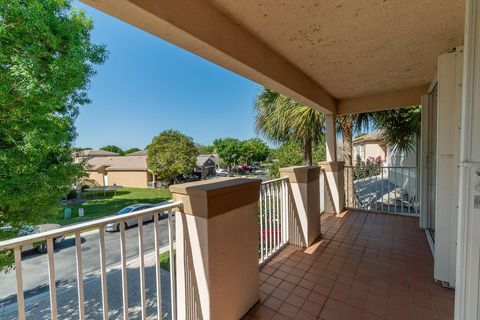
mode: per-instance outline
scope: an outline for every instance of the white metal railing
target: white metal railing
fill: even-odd
[[[13,249],[15,268],[18,315],[18,319],[25,319],[25,303],[23,285],[21,248],[24,246],[46,241],[47,246],[48,276],[51,318],[53,320],[58,319],[57,308],[57,299],[55,279],[54,252],[54,238],[75,234],[76,272],[78,295],[78,319],[85,319],[83,271],[81,244],[81,233],[95,229],[99,229],[99,245],[100,277],[102,296],[103,319],[108,319],[108,297],[107,276],[105,256],[105,241],[104,232],[106,224],[119,222],[120,240],[121,268],[123,312],[123,318],[128,320],[128,296],[125,224],[125,220],[138,219],[138,233],[139,249],[138,253],[141,291],[140,296],[142,320],[147,318],[147,312],[145,276],[143,221],[145,216],[153,215],[154,241],[156,277],[156,291],[157,319],[163,319],[162,310],[160,257],[160,238],[159,213],[168,212],[168,226],[170,261],[170,275],[171,295],[172,319],[175,319],[176,312],[175,293],[175,280],[173,236],[173,209],[182,209],[182,202],[174,201],[170,203],[122,215],[117,215],[64,227],[57,229],[21,237],[0,242],[0,251]]]
[[[259,263],[262,264],[283,248],[289,241],[289,214],[292,210],[288,185],[288,177],[263,182],[260,189],[259,206],[259,217],[258,221],[259,225]]]
[[[380,167],[364,168],[353,166],[345,166],[345,197],[346,207],[366,210],[399,214],[418,215],[419,211],[418,180],[418,167]]]

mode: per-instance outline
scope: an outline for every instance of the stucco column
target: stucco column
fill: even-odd
[[[456,282],[455,299],[455,320],[479,319],[480,315],[479,293],[480,287],[480,160],[480,146],[479,142],[480,132],[480,0],[467,0],[465,20],[466,27],[465,37],[462,106],[460,165],[459,200],[457,244]]]
[[[327,161],[325,162],[319,162],[319,165],[324,172],[325,181],[324,185],[325,187],[323,191],[324,195],[325,213],[334,213],[336,214],[341,213],[344,209],[345,204],[344,171],[344,161],[332,162]]]
[[[294,215],[294,221],[290,221],[290,232],[300,232],[303,246],[310,246],[320,235],[320,204],[319,181],[320,168],[316,166],[295,166],[295,167],[280,168],[280,175],[283,177],[288,177],[292,195],[295,206]],[[299,237],[298,235],[290,235],[291,240]]]
[[[336,161],[336,148],[337,150],[336,143],[336,135],[335,120],[335,116],[333,115],[327,115],[325,116],[326,122],[326,158],[328,162]]]
[[[177,311],[178,319],[203,319],[207,320],[240,319],[259,299],[259,264],[258,202],[261,179],[224,178],[170,186],[174,199],[183,201],[183,212],[177,213],[176,220]]]

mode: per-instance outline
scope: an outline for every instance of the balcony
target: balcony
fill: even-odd
[[[256,179],[219,179],[172,186],[175,202],[125,215],[105,218],[0,243],[0,249],[14,251],[16,271],[16,308],[9,307],[20,318],[116,318],[223,319],[419,319],[453,319],[454,292],[434,282],[432,254],[424,232],[419,228],[417,216],[348,210],[338,214],[320,213],[325,208],[335,208],[335,198],[326,198],[331,192],[328,178],[332,173],[325,164],[326,172],[318,167],[294,167],[281,169],[282,178],[263,182]],[[39,307],[24,299],[21,246],[46,240],[48,264],[44,270],[48,275],[49,298]],[[57,288],[55,263],[54,238],[70,234],[74,235],[76,283],[69,290]],[[88,276],[84,271],[92,268],[82,258],[82,234],[98,228],[99,236],[99,277]],[[105,262],[105,225],[119,221],[120,266],[108,269]],[[172,259],[176,242],[176,260],[171,259],[170,272],[160,271],[159,264],[160,245],[159,234],[168,233],[168,250]],[[127,236],[122,221],[137,218],[139,230]],[[128,261],[126,251],[129,241],[138,241],[138,251]],[[153,252],[145,253],[148,232],[154,232]],[[165,229],[160,228],[159,214],[169,212]],[[144,224],[145,219],[153,217],[153,226]],[[5,314],[10,319],[16,316]]]
[[[322,219],[322,239],[305,249],[291,245],[287,247],[262,269],[260,275],[260,301],[244,319],[376,319],[453,319],[454,291],[443,287],[435,282],[433,276],[433,258],[425,234],[418,226],[418,219],[409,217],[370,212],[348,211],[340,215],[323,214]]]

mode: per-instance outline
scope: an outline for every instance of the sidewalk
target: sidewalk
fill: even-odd
[[[109,310],[109,319],[123,319],[122,289],[121,276],[121,270],[119,266],[107,270],[107,279]],[[102,307],[100,274],[83,279],[84,281],[85,311],[88,319],[102,319]],[[129,311],[129,318],[134,319],[141,318],[140,295],[140,275],[137,259],[132,259],[127,266],[127,272]],[[58,319],[78,319],[78,311],[77,288],[76,284],[57,287],[57,293]],[[147,314],[149,319],[156,319],[156,311],[155,263],[154,254],[149,254],[145,256],[145,273],[147,308]],[[50,319],[50,304],[49,293],[47,292],[33,297],[26,300],[26,319]],[[170,272],[161,269],[162,291],[162,303],[163,319],[171,319],[170,286]],[[0,310],[0,319],[18,319],[17,314],[17,308],[16,304],[11,304]]]

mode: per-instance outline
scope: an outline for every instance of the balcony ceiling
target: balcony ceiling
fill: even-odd
[[[361,108],[370,102],[381,108],[397,101],[399,105],[414,101],[434,77],[438,56],[452,48],[463,44],[464,22],[464,0],[347,0],[343,1],[325,0],[210,0],[206,1],[188,0],[167,0],[161,1],[139,0],[82,0],[87,3],[253,80],[327,113],[348,113],[357,103]]]
[[[349,98],[428,84],[434,75],[438,55],[446,52],[450,48],[463,44],[464,12],[464,2],[456,0],[408,0],[400,1],[384,0],[344,1],[332,0],[286,1],[270,0],[210,0],[214,5],[304,72],[315,81],[320,84],[337,99]]]

